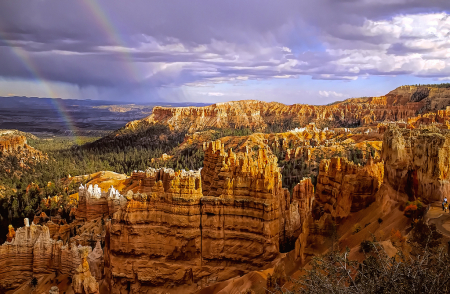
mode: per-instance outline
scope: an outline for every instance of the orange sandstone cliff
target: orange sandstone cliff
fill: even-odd
[[[384,133],[382,155],[385,165],[385,169],[386,179],[391,186],[400,192],[406,193],[410,199],[420,198],[428,202],[439,201],[443,199],[450,191],[449,181],[450,177],[450,134],[448,130],[443,130],[433,127],[426,129],[418,129],[414,130],[406,129],[402,129],[392,124]]]
[[[316,191],[316,203],[322,205],[325,212],[329,213],[334,217],[343,218],[348,216],[351,212],[355,212],[365,208],[375,201],[375,194],[382,184],[384,175],[384,167],[382,162],[375,163],[371,159],[365,167],[358,166],[344,158],[333,158],[330,160],[323,160],[320,164],[320,169]]]
[[[300,104],[289,105],[273,102],[265,102],[252,100],[218,103],[203,107],[183,107],[177,108],[155,107],[151,115],[139,121],[134,121],[127,124],[125,129],[134,129],[142,125],[157,123],[165,124],[174,130],[187,129],[190,133],[209,128],[249,128],[257,130],[264,130],[272,124],[284,124],[289,121],[297,123],[303,126],[311,122],[327,122],[334,127],[350,127],[366,125],[375,125],[380,122],[387,121],[405,121],[422,113],[441,110],[450,104],[450,88],[440,88],[408,86],[402,86],[381,97],[351,99],[324,106],[316,106]]]

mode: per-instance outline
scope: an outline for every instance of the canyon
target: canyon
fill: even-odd
[[[322,254],[334,246],[349,247],[349,254],[358,258],[360,242],[375,235],[383,242],[391,242],[385,233],[395,229],[405,232],[412,221],[401,210],[408,202],[420,200],[425,206],[441,201],[449,192],[450,88],[402,86],[381,97],[351,99],[325,106],[295,105],[249,101],[218,103],[210,106],[173,108],[155,107],[148,118],[132,122],[112,136],[123,136],[151,125],[162,124],[173,131],[186,130],[185,139],[169,153],[148,163],[164,164],[175,159],[185,150],[200,147],[203,154],[201,168],[193,170],[149,167],[143,171],[136,170],[128,176],[103,173],[82,183],[79,177],[70,179],[78,184],[78,193],[69,196],[76,205],[67,221],[59,216],[35,215],[31,225],[25,218],[24,226],[16,229],[10,226],[5,243],[0,246],[0,289],[16,290],[37,276],[39,286],[49,277],[60,276],[47,286],[60,286],[65,278],[74,293],[218,293],[263,293],[281,283],[292,288],[287,276],[299,275],[314,256]],[[269,132],[237,136],[232,135],[209,141],[220,128],[245,128]],[[26,140],[20,136],[11,141],[5,134],[4,152],[14,152],[26,148]],[[275,123],[284,123],[290,126],[291,122],[299,123],[298,127],[280,132],[269,131]],[[283,183],[284,177],[294,177],[295,184],[288,187]],[[297,169],[305,170],[311,177],[293,176]]]

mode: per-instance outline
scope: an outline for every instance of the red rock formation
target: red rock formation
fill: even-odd
[[[326,213],[330,213],[334,217],[342,218],[348,216],[352,212],[359,211],[375,201],[375,194],[381,185],[384,174],[383,162],[375,163],[371,160],[363,167],[357,166],[351,162],[344,158],[333,158],[330,160],[322,160],[320,164],[320,170],[317,184],[315,197]]]
[[[288,161],[292,159],[302,159],[306,161],[312,160],[311,159],[311,152],[312,148],[310,147],[298,147],[294,149],[287,149],[286,153],[285,160]]]
[[[285,119],[305,125],[310,122],[328,121],[336,126],[375,125],[380,122],[387,121],[404,121],[424,111],[435,111],[443,109],[450,104],[450,88],[435,88],[408,86],[402,86],[392,91],[385,96],[379,97],[352,99],[326,106],[315,106],[298,104],[288,105],[273,102],[269,103],[258,101],[240,101],[219,103],[204,107],[183,107],[177,108],[155,107],[151,115],[143,120],[130,122],[125,128],[132,129],[142,124],[162,123],[167,125],[172,129],[188,129],[191,133],[200,130],[213,127],[217,128],[244,127],[262,130],[272,123],[282,123]]]
[[[204,166],[202,170],[202,183],[203,191],[202,206],[203,258],[212,263],[217,259],[226,260],[232,265],[237,262],[238,267],[260,267],[278,255],[280,240],[284,242],[285,237],[283,227],[286,222],[284,211],[289,210],[290,203],[286,201],[285,191],[281,186],[281,174],[277,165],[277,158],[264,149],[259,149],[257,158],[246,152],[237,154],[230,150],[226,153],[220,140],[205,144],[205,153]]]
[[[25,170],[30,170],[37,164],[35,163],[48,160],[48,156],[37,150],[27,145],[27,141],[26,136],[18,135],[19,131],[0,131],[0,155],[3,153],[9,156],[0,156],[0,170],[3,174],[7,174],[11,177],[19,178],[23,175]],[[8,159],[10,155],[17,159],[17,164]],[[0,190],[0,198],[2,194]]]
[[[72,275],[76,267],[81,261],[78,253],[74,244],[64,246],[62,242],[51,239],[48,227],[37,225],[28,225],[28,219],[25,219],[25,226],[17,230],[15,237],[11,242],[5,242],[0,248],[0,287],[7,289],[14,289],[23,283],[30,280],[33,275],[47,274],[56,271],[62,274],[67,274]]]
[[[89,265],[90,271],[93,277],[98,281],[102,280],[103,279],[104,269],[104,254],[99,241],[98,240],[96,246],[93,251],[89,253],[87,258]]]
[[[280,248],[290,241],[293,249],[297,237],[301,236],[298,258],[302,258],[309,228],[304,222],[310,217],[313,191],[311,181],[305,178],[295,190],[294,198],[292,202],[288,190],[281,188],[281,177],[276,158],[268,150],[260,149],[257,155],[250,152],[235,153],[230,150],[226,153],[220,141],[205,143],[205,153],[204,168],[200,171],[178,172],[168,169],[149,169],[145,172],[135,172],[132,176],[133,181],[140,182],[134,193],[130,191],[126,193],[127,205],[117,211],[107,229],[105,240],[105,272],[111,293],[118,293],[128,287],[134,292],[143,292],[170,284],[175,286],[188,285],[194,289],[250,271],[262,268],[279,256]]]
[[[36,214],[33,220],[33,224],[38,225],[44,225],[49,228],[50,238],[57,240],[62,240],[64,244],[69,243],[70,234],[75,224],[67,224],[66,220],[62,219],[58,216],[49,218],[45,213],[46,212],[41,212],[40,216]]]
[[[41,214],[39,216],[37,215],[36,214],[33,220],[33,223],[36,224],[42,224],[46,222],[50,221],[50,219],[46,214],[45,212],[41,212]]]
[[[201,189],[199,172],[175,172],[169,169],[155,170],[150,168],[147,172],[148,177],[145,183],[147,193],[142,194],[128,195],[129,200],[126,207],[115,213],[105,239],[105,270],[111,293],[119,293],[125,289],[128,283],[132,285],[133,292],[143,292],[150,287],[162,286],[166,284],[184,284],[195,283],[212,272],[209,268],[202,267],[201,254],[200,207]]]
[[[275,267],[272,275],[269,273],[267,277],[267,281],[266,286],[267,286],[266,291],[265,293],[269,294],[270,293],[276,293],[278,288],[283,286],[288,280],[288,277],[286,276],[284,263],[280,261]]]
[[[147,123],[152,123],[157,122],[166,124],[172,129],[186,128],[185,121],[190,120],[188,128],[192,131],[204,128],[204,126],[222,128],[226,128],[234,124],[238,127],[259,127],[265,124],[260,114],[260,104],[265,103],[258,101],[251,101],[242,101],[214,104],[213,107],[186,107],[170,108],[157,106],[153,108],[152,115],[143,120]],[[139,124],[139,120],[127,124],[126,128],[132,128]]]
[[[299,232],[298,238],[296,239],[295,246],[295,257],[303,263],[305,256],[305,250],[308,244],[308,239],[310,231],[310,225],[312,221],[312,209],[314,197],[314,187],[312,183],[310,178],[305,178],[298,184],[294,187],[293,192],[293,198],[294,202],[298,203],[298,209],[300,218],[300,222],[301,226]]]
[[[442,200],[444,196],[449,194],[450,190],[449,182],[450,178],[450,137],[447,131],[436,128],[418,130],[401,129],[393,124],[384,134],[382,153],[382,157],[385,162],[385,177],[387,182],[398,191],[406,193],[412,199],[419,197],[424,200],[429,202]]]

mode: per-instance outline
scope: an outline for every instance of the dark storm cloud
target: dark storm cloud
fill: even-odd
[[[353,79],[363,75],[410,74],[421,76],[449,76],[446,53],[449,45],[444,39],[449,22],[447,13],[441,13],[439,21],[428,15],[450,10],[450,1],[364,0],[269,1],[265,0],[229,1],[175,1],[63,0],[57,1],[43,0],[0,1],[0,77],[31,79],[37,75],[48,80],[84,86],[95,86],[125,89],[211,83],[252,79],[267,79],[284,76],[310,75],[315,79]],[[408,15],[419,15],[413,23],[420,26],[410,32]],[[439,30],[441,35],[433,31],[423,34],[429,25]],[[429,63],[429,59],[443,61]],[[411,53],[422,53],[420,58]],[[425,42],[431,42],[434,46],[427,46]]]

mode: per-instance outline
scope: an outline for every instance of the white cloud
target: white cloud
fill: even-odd
[[[219,92],[210,92],[209,91],[208,96],[223,96],[226,94]]]
[[[331,72],[333,76],[338,77],[361,75],[367,74],[372,75],[391,75],[406,74],[424,77],[450,76],[450,16],[446,13],[441,13],[398,15],[388,20],[367,20],[360,26],[343,25],[327,37],[329,46],[325,53],[333,59],[326,65],[326,69]]]
[[[319,95],[326,97],[334,96],[335,97],[343,97],[344,95],[344,94],[333,91],[319,91]]]

